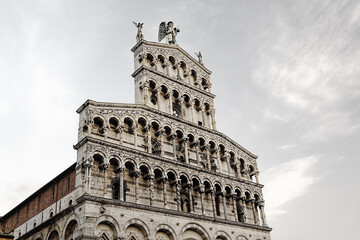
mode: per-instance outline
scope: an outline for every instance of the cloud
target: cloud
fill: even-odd
[[[317,178],[311,175],[310,173],[319,159],[314,156],[309,156],[309,157],[297,159],[278,165],[267,170],[262,174],[264,185],[265,183],[264,193],[266,201],[266,211],[270,219],[280,215],[286,213],[286,209],[285,204],[305,194]]]

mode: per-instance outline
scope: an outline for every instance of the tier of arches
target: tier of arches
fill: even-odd
[[[266,225],[264,209],[264,202],[260,193],[240,186],[233,186],[230,184],[223,184],[220,177],[218,180],[210,180],[206,176],[192,175],[169,168],[165,169],[160,166],[151,167],[146,161],[136,160],[129,158],[122,160],[117,156],[113,155],[109,157],[99,151],[95,151],[92,156],[83,163],[84,180],[86,191],[99,196],[158,207],[218,218],[260,225]]]
[[[216,140],[202,135],[196,134],[190,131],[186,131],[181,128],[172,126],[168,124],[163,124],[154,119],[149,119],[145,116],[136,116],[127,115],[120,117],[111,114],[106,118],[101,115],[96,115],[92,117],[91,126],[91,133],[106,137],[118,141],[122,145],[145,151],[152,154],[167,158],[171,158],[175,161],[180,162],[237,177],[258,182],[258,171],[255,165],[244,160],[241,156],[237,156],[236,152],[228,147],[227,145]],[[84,125],[83,131],[88,133],[88,126]]]
[[[173,55],[166,56],[162,54],[155,54],[151,52],[147,52],[145,53],[139,54],[138,59],[140,64],[147,66],[178,80],[183,81],[188,84],[204,91],[209,92],[211,91],[211,87],[212,85],[209,80],[207,76],[201,76],[196,69],[190,67],[185,60],[172,56]]]
[[[163,111],[173,115],[187,120],[195,123],[201,126],[210,127],[208,128],[216,129],[215,122],[215,111],[212,103],[210,99],[206,100],[200,98],[186,91],[182,92],[182,91],[174,87],[170,87],[166,84],[162,83],[158,83],[156,80],[150,79],[143,83],[140,83],[141,94],[143,95],[144,100],[144,104],[148,106],[157,108],[159,111]]]
[[[177,231],[170,225],[166,223],[161,223],[152,228],[147,225],[149,224],[138,218],[133,218],[127,221],[123,224],[121,224],[116,220],[116,216],[104,215],[100,215],[95,221],[89,229],[93,229],[92,233],[86,235],[92,239],[103,240],[123,239],[130,240],[146,240],[150,239],[163,240],[233,240],[248,240],[244,235],[239,235],[233,238],[229,234],[222,230],[217,231],[212,235],[209,234],[208,230],[199,223],[191,222],[180,227],[176,227]],[[77,215],[73,215],[71,221],[67,221],[64,228],[62,229],[56,224],[45,232],[45,234],[39,233],[32,237],[33,240],[75,240],[80,236],[85,225],[80,225]]]

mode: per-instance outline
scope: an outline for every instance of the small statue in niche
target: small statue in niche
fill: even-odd
[[[180,33],[180,29],[175,27],[174,28],[174,23],[171,21],[167,23],[165,22],[161,22],[159,28],[158,36],[158,40],[159,42],[163,40],[165,37],[165,43],[170,44],[176,44],[176,36],[179,31]]]
[[[143,34],[142,33],[142,28],[144,23],[139,23],[133,22],[133,23],[138,30],[136,37],[137,42],[138,42],[144,38]]]
[[[198,58],[198,62],[202,65],[203,65],[202,56],[201,52],[199,50],[199,53],[195,53],[195,54]]]

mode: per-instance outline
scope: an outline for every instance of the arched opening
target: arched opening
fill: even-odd
[[[213,207],[212,200],[212,187],[209,181],[205,180],[203,183],[204,187],[204,207],[203,205],[204,209],[205,215],[212,216],[213,214],[213,210],[212,205]]]
[[[124,239],[131,240],[141,240],[148,239],[147,233],[146,233],[145,229],[141,226],[137,224],[131,224],[126,228],[125,233],[126,238]]]
[[[171,209],[176,210],[177,208],[177,204],[176,187],[176,176],[174,172],[170,171],[167,173],[168,183],[166,187],[167,191],[167,192],[168,206]]]
[[[215,184],[215,202],[216,214],[217,216],[221,216],[221,206],[220,208],[221,200],[222,193],[221,189],[221,186],[217,184]]]
[[[71,220],[67,226],[65,232],[65,240],[75,240],[76,237],[78,233],[78,224],[76,220]]]
[[[50,234],[48,238],[48,240],[59,240],[59,235],[57,231],[55,230],[53,230]]]
[[[155,65],[154,56],[152,54],[148,53],[147,53],[145,61],[145,64],[149,66],[153,66]]]
[[[180,176],[181,182],[181,188],[180,192],[181,202],[181,211],[186,212],[190,212],[190,205],[189,190],[190,192],[189,186],[189,182],[186,176],[182,175]]]
[[[124,182],[124,201],[135,202],[135,166],[132,161],[128,161],[126,162],[125,163]]]
[[[126,133],[133,134],[135,129],[134,127],[134,123],[132,119],[128,117],[127,116],[124,120],[124,132]]]
[[[104,123],[103,119],[102,119],[99,117],[95,117],[93,120],[93,130],[95,134],[103,134],[105,132]]]
[[[207,157],[207,153],[205,143],[205,139],[201,137],[199,139],[200,158],[200,163],[203,168],[208,169]]]
[[[216,171],[217,167],[217,152],[216,145],[214,141],[209,141],[209,150],[211,155],[210,156],[211,169],[212,171]]]

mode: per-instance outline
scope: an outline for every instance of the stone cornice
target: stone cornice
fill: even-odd
[[[108,147],[109,147],[123,151],[129,152],[134,154],[137,156],[141,156],[155,159],[170,164],[175,164],[175,165],[183,167],[192,169],[199,172],[202,172],[220,177],[226,179],[261,188],[265,187],[264,186],[264,185],[239,178],[216,172],[201,168],[201,167],[189,165],[181,162],[176,162],[173,160],[147,153],[143,151],[123,146],[116,144],[103,140],[98,139],[90,136],[88,136],[79,141],[75,146],[74,144],[74,149],[77,150],[87,143],[93,143]]]
[[[273,229],[266,226],[262,226],[251,224],[222,219],[206,216],[185,212],[162,208],[151,206],[140,204],[105,198],[94,196],[87,194],[85,194],[77,199],[78,204],[88,201],[94,202],[102,204],[109,204],[117,206],[122,206],[127,208],[131,208],[140,209],[152,212],[156,212],[166,214],[174,215],[183,217],[187,217],[193,219],[199,219],[207,221],[225,224],[233,226],[239,226],[262,231],[269,232]]]
[[[143,65],[139,67],[131,76],[135,78],[141,71],[146,70],[154,73],[155,74],[172,81],[176,83],[191,89],[195,91],[205,95],[212,98],[215,98],[215,95],[211,93],[205,91],[195,87],[182,81],[180,81],[174,78],[170,77],[163,73],[151,68],[144,65]]]
[[[180,47],[177,45],[173,45],[161,43],[151,42],[152,41],[140,40],[131,50],[132,52],[136,52],[135,51],[140,45],[145,44],[151,46],[165,48],[172,49],[176,49],[190,59],[200,68],[208,74],[211,74],[212,72],[204,66],[201,64],[193,57]]]
[[[252,153],[248,150],[239,144],[223,133],[217,131],[203,126],[200,126],[189,121],[179,118],[167,113],[145,106],[147,105],[133,104],[111,103],[101,102],[97,102],[89,99],[79,107],[76,111],[77,113],[81,113],[86,107],[90,105],[98,107],[105,107],[126,108],[134,108],[141,109],[147,111],[152,112],[161,116],[163,116],[190,126],[201,129],[201,130],[206,131],[212,134],[216,135],[225,139],[240,149],[251,157],[257,160],[258,156]]]

